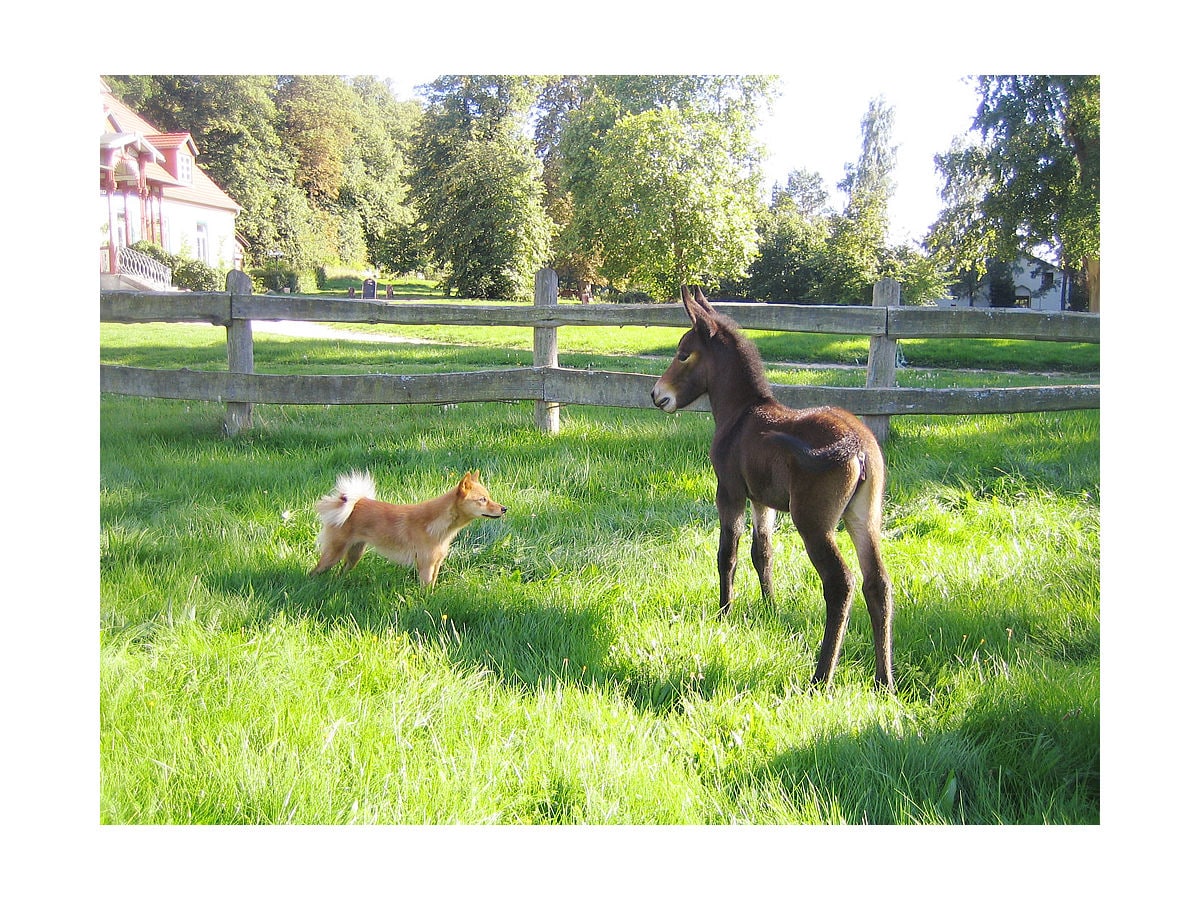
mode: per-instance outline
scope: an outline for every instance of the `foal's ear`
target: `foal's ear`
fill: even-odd
[[[698,286],[694,296],[685,285],[683,291],[683,305],[696,331],[705,339],[711,338],[716,332],[718,327],[714,317],[717,311],[709,304]]]

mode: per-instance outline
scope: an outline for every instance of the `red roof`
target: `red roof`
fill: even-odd
[[[163,184],[163,198],[240,212],[241,207],[218,187],[198,165],[193,165],[191,186],[179,181],[157,162],[150,162],[146,169],[148,179]],[[137,133],[143,135],[148,143],[160,151],[169,149],[173,150],[185,147],[193,154],[196,150],[196,145],[190,134],[185,132],[169,133],[160,132],[110,94],[104,93],[102,97],[105,120],[101,129],[125,133]]]

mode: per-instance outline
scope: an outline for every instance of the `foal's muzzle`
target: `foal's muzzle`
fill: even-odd
[[[652,401],[656,407],[665,412],[669,413],[675,411],[676,403],[674,392],[665,388],[660,384],[656,384],[651,392]]]

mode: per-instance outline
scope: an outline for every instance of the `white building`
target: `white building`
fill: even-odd
[[[189,133],[162,133],[115,98],[101,80],[100,85],[102,113],[100,144],[100,274],[116,277],[130,268],[120,249],[146,239],[172,254],[197,259],[220,270],[241,268],[243,252],[235,231],[235,218],[242,208],[222,191],[197,164],[199,149]]]
[[[1057,266],[1026,254],[1020,254],[1016,260],[1008,264],[1012,276],[1013,305],[1018,308],[1046,311],[1061,311],[1070,309],[1070,301],[1074,287],[1068,274]],[[990,279],[986,275],[977,279],[960,282],[951,288],[951,296],[938,301],[938,305],[944,307],[978,307],[987,308],[993,306]]]

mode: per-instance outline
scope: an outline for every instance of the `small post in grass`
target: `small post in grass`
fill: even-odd
[[[535,367],[558,367],[558,345],[557,326],[552,325],[548,327],[534,327],[533,363]],[[549,267],[539,270],[535,277],[535,308],[553,307],[557,305],[558,287],[558,277],[554,268]],[[559,404],[537,399],[535,403],[535,418],[539,428],[551,434],[557,434],[559,430]]]
[[[897,343],[885,330],[885,334],[870,337],[866,384],[868,388],[895,386]],[[900,306],[900,283],[893,278],[883,278],[873,286],[873,307]],[[890,415],[866,415],[861,418],[871,430],[881,446],[887,441],[890,431]]]
[[[237,318],[231,315],[227,328],[227,354],[230,373],[253,374],[254,368],[252,327],[250,320]],[[253,404],[248,402],[227,402],[224,426],[225,433],[229,436],[235,436],[243,430],[252,427]],[[226,277],[226,290],[230,293],[231,311],[236,297],[253,294],[250,277],[240,270],[231,270]]]

